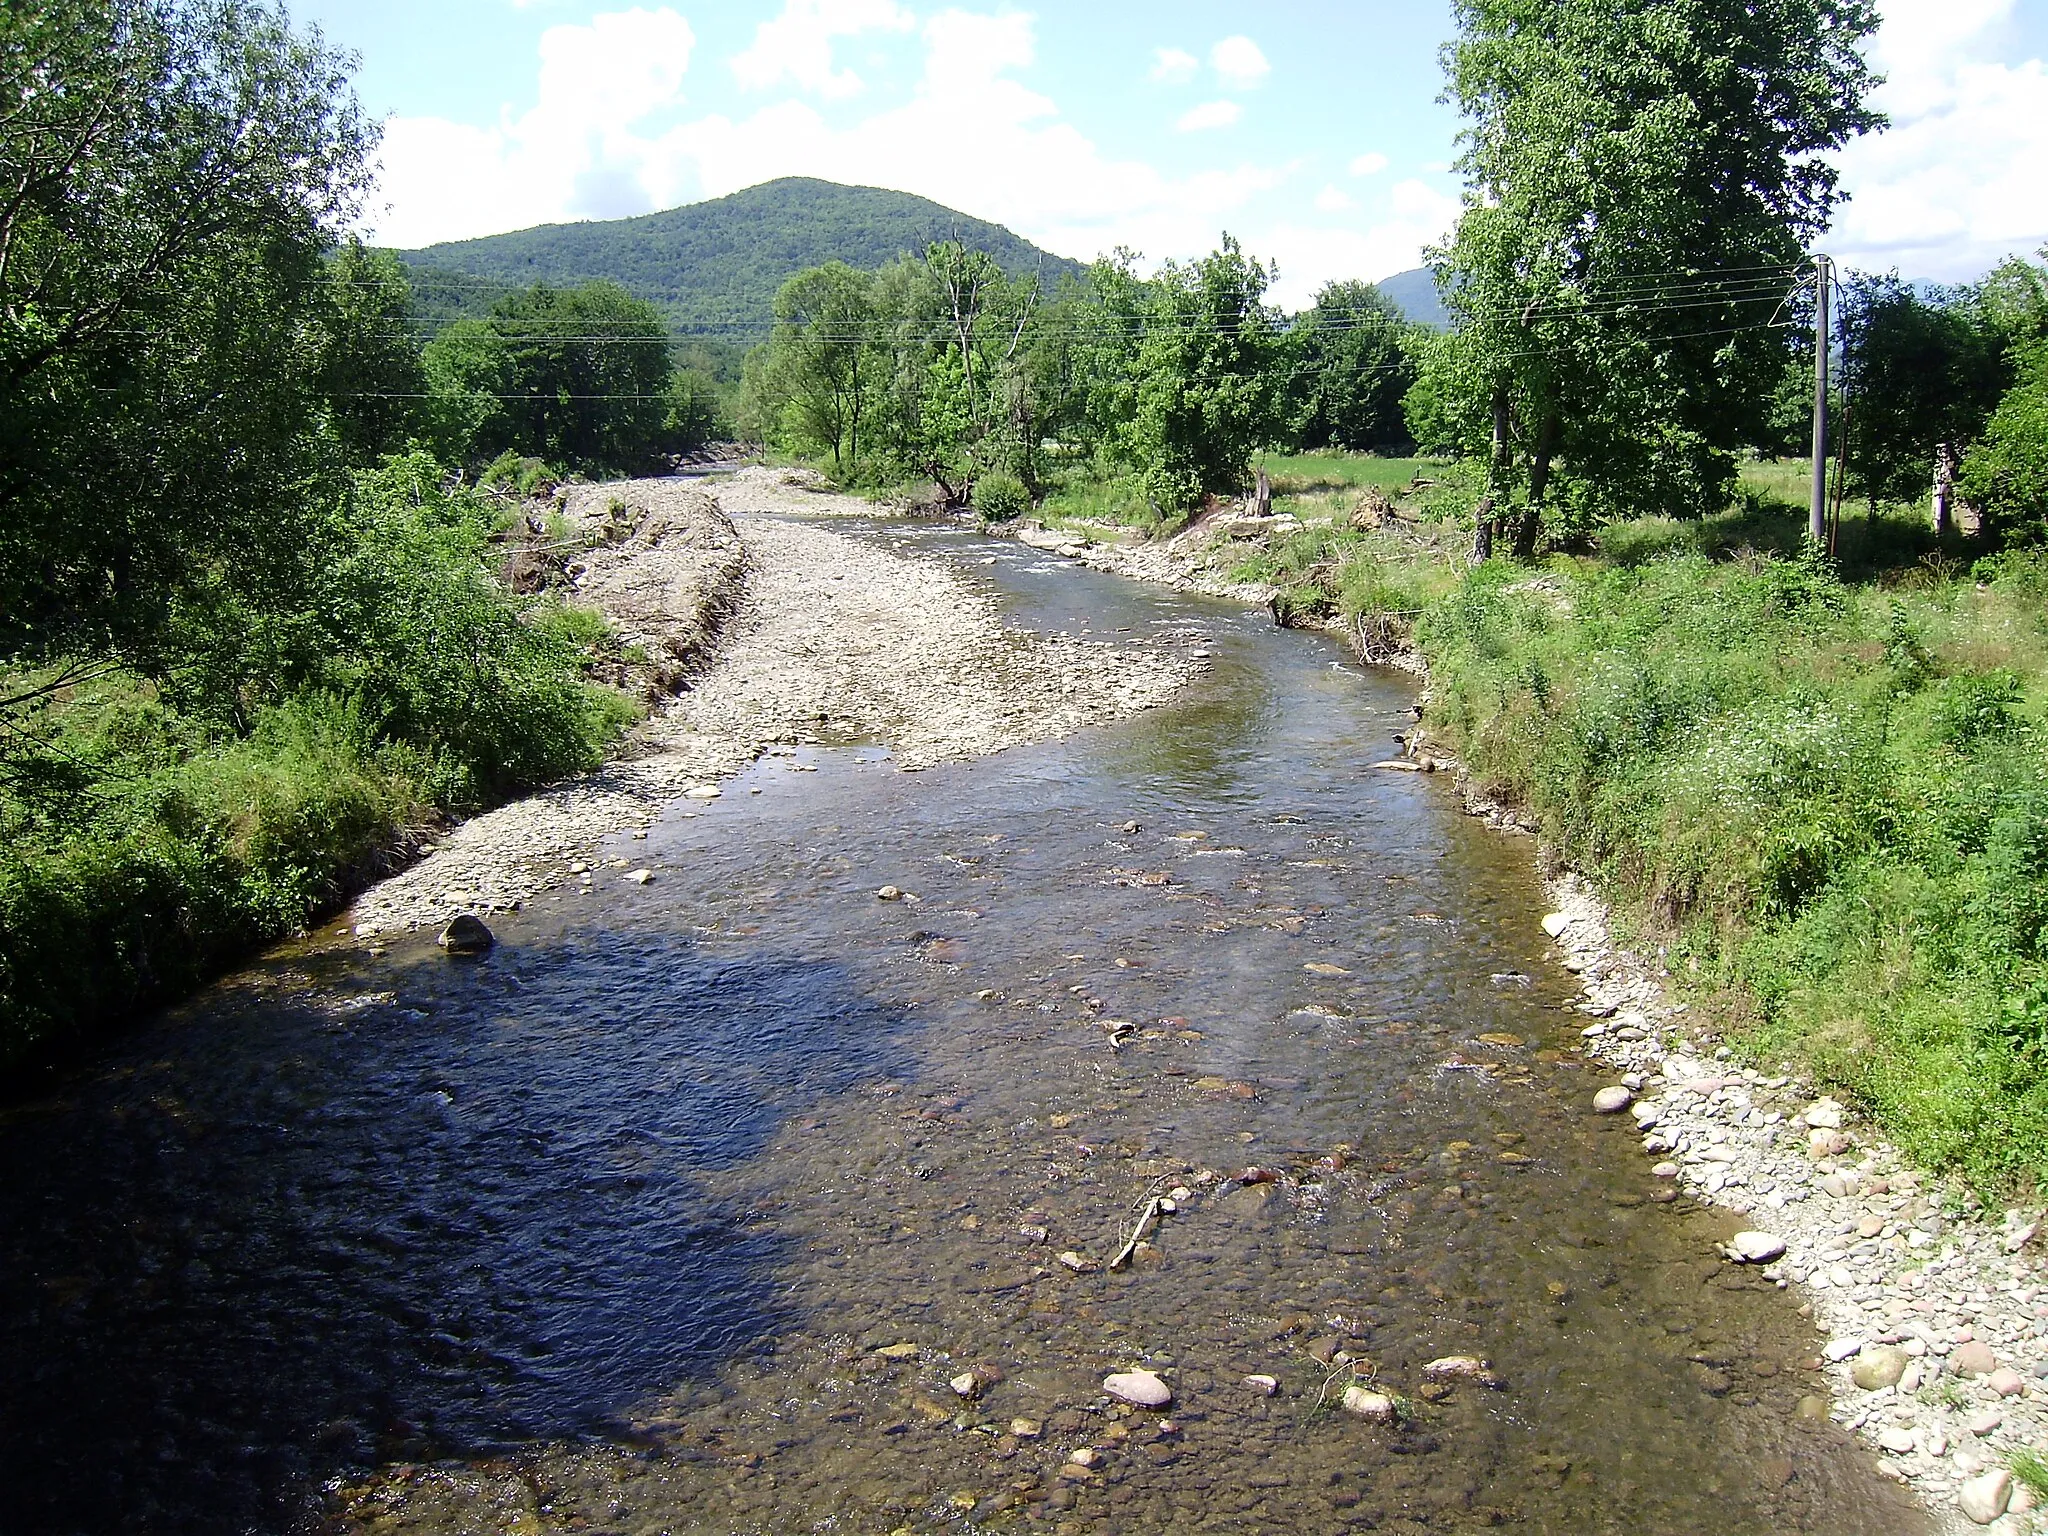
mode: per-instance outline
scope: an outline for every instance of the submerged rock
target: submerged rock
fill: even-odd
[[[1596,1112],[1602,1114],[1616,1114],[1628,1108],[1633,1101],[1633,1094],[1627,1087],[1616,1085],[1600,1089],[1593,1099],[1593,1106]]]
[[[1398,1407],[1393,1397],[1386,1393],[1359,1385],[1352,1385],[1345,1390],[1342,1401],[1343,1408],[1350,1413],[1374,1423],[1393,1423],[1398,1417]]]
[[[1111,1397],[1131,1405],[1146,1408],[1166,1407],[1172,1400],[1172,1390],[1159,1376],[1145,1369],[1108,1375],[1102,1383],[1103,1389]]]
[[[438,936],[438,944],[451,955],[480,955],[493,947],[495,939],[490,929],[476,915],[462,914],[452,919]]]

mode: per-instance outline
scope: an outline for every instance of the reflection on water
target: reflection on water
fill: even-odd
[[[1177,708],[1000,759],[903,776],[873,753],[807,753],[814,775],[770,759],[722,801],[630,847],[660,878],[546,901],[500,925],[500,950],[462,966],[417,943],[379,962],[339,950],[277,956],[144,1036],[125,1062],[0,1124],[5,1529],[854,1531],[1027,1525],[1134,1530],[1917,1531],[1920,1522],[1834,1431],[1799,1419],[1813,1337],[1787,1299],[1712,1258],[1717,1218],[1656,1202],[1623,1126],[1584,1113],[1593,1084],[1572,1058],[1568,980],[1545,963],[1529,852],[1459,816],[1442,784],[1368,771],[1408,713],[1408,685],[1341,665],[1335,647],[1227,609],[1068,570],[1002,545],[989,572],[1031,624],[1213,648],[1217,672]],[[1112,1408],[1101,1375],[1142,1360],[1174,1385],[1172,1420]],[[1404,1397],[1409,1418],[1383,1429],[1317,1407],[1362,1374]],[[1102,1272],[1144,1199],[1188,1191],[1129,1271]],[[1455,1352],[1494,1360],[1504,1388],[1425,1383],[1422,1363]],[[883,525],[873,536],[950,549],[962,534]]]

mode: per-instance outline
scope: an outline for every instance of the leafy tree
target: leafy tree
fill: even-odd
[[[307,579],[308,482],[320,469],[315,433],[323,360],[320,335],[325,253],[366,187],[373,134],[344,85],[344,61],[259,0],[54,0],[0,9],[0,460],[0,654],[26,661],[117,656],[162,677]]]
[[[846,474],[860,465],[864,421],[888,372],[874,357],[876,312],[872,278],[842,263],[829,263],[788,278],[775,298],[776,329],[769,343],[750,361],[745,389],[746,414],[764,438],[810,453],[830,456],[835,473]]]
[[[368,249],[353,237],[336,250],[327,263],[321,391],[329,403],[334,434],[352,465],[365,466],[406,449],[427,424],[427,382],[405,273],[391,252]]]
[[[1296,441],[1303,448],[1337,447],[1356,450],[1405,449],[1413,445],[1401,404],[1415,377],[1409,326],[1398,307],[1369,282],[1345,281],[1328,283],[1317,295],[1314,307],[1298,318],[1287,334],[1290,369],[1288,408]]]
[[[1991,415],[1982,436],[1964,458],[1960,486],[1965,496],[1983,511],[1996,533],[2008,539],[2032,541],[2048,540],[2048,340],[2027,346],[2018,359],[2018,378]]]
[[[1882,121],[1862,103],[1873,78],[1857,47],[1877,25],[1869,0],[1456,0],[1460,37],[1446,51],[1451,94],[1466,115],[1467,206],[1451,242],[1430,257],[1459,334],[1427,354],[1440,418],[1491,464],[1479,542],[1489,548],[1491,518],[1518,493],[1517,552],[1534,551],[1556,466],[1566,464],[1614,512],[1700,513],[1719,502],[1732,478],[1731,450],[1753,432],[1783,365],[1768,327],[1807,239],[1825,227],[1839,195],[1827,153]]]
[[[1237,242],[1226,234],[1220,250],[1189,264],[1167,262],[1146,289],[1142,332],[1135,355],[1134,411],[1120,435],[1125,460],[1139,475],[1149,493],[1166,509],[1185,509],[1207,494],[1241,491],[1249,482],[1251,458],[1278,436],[1281,404],[1278,373],[1280,334],[1277,318],[1262,302],[1276,271],[1243,254]]]
[[[1915,500],[1926,491],[1938,447],[1972,442],[1983,429],[2010,377],[2002,353],[2001,338],[1987,326],[1967,291],[1948,292],[1930,303],[1896,277],[1856,274],[1845,282],[1842,388],[1847,400],[1847,463],[1850,490],[1871,502]]]
[[[509,439],[499,447],[515,447],[558,464],[599,471],[636,469],[645,465],[659,446],[668,409],[671,382],[666,329],[653,306],[609,282],[595,282],[567,291],[538,286],[498,302],[488,323],[503,345],[506,386],[502,426]]]

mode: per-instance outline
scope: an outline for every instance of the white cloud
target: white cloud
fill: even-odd
[[[910,31],[915,19],[892,0],[786,0],[782,14],[758,25],[752,45],[732,60],[732,69],[743,87],[765,90],[787,81],[827,99],[842,99],[857,94],[864,86],[851,70],[834,70],[832,56],[833,40],[872,31]]]
[[[725,194],[776,177],[799,175],[906,190],[1010,227],[1049,249],[1084,259],[1124,244],[1156,258],[1208,251],[1226,226],[1252,239],[1250,205],[1293,175],[1293,167],[1242,163],[1174,177],[1145,162],[1108,155],[1061,114],[1056,103],[1015,77],[1036,60],[1032,18],[950,10],[928,18],[918,33],[924,63],[918,81],[899,99],[850,123],[828,122],[816,104],[792,95],[738,118],[717,114],[680,118],[680,71],[664,100],[659,89],[671,76],[641,78],[618,102],[604,100],[608,68],[633,69],[661,35],[674,39],[679,18],[627,28],[571,28],[548,48],[549,59],[581,58],[583,88],[570,94],[566,68],[551,69],[541,102],[526,114],[491,126],[428,118],[395,118],[386,131],[382,193],[392,206],[377,235],[406,248],[578,217],[613,217]]]
[[[1358,206],[1356,200],[1349,194],[1334,185],[1326,185],[1319,193],[1315,200],[1316,209],[1327,212],[1342,212],[1355,210]]]
[[[1419,180],[1405,180],[1391,188],[1388,218],[1362,229],[1282,224],[1248,238],[1248,243],[1258,254],[1277,260],[1282,274],[1273,292],[1274,301],[1296,311],[1309,305],[1316,290],[1331,280],[1362,278],[1375,281],[1420,265],[1422,248],[1447,234],[1462,210],[1459,200]]]
[[[1239,104],[1226,100],[1217,100],[1200,105],[1184,113],[1175,124],[1180,132],[1192,132],[1230,127],[1240,120],[1242,113]]]
[[[379,192],[387,207],[370,220],[379,239],[394,245],[413,246],[567,218],[621,216],[655,207],[646,178],[639,126],[653,114],[677,107],[696,38],[686,20],[667,7],[598,15],[587,25],[548,28],[539,44],[538,101],[525,115],[486,127],[429,118],[394,117],[386,125]]]
[[[1374,176],[1388,167],[1389,159],[1385,154],[1377,152],[1368,152],[1353,159],[1349,165],[1349,173],[1356,177]]]
[[[1154,51],[1154,62],[1148,76],[1154,82],[1168,84],[1185,84],[1193,78],[1199,67],[1199,61],[1191,54],[1177,48],[1159,48]]]
[[[1873,100],[1892,117],[1891,129],[1851,143],[1838,158],[1844,186],[1852,195],[1831,242],[1837,255],[1857,266],[1899,269],[1908,277],[1953,280],[1973,279],[2006,254],[2026,254],[2048,239],[2048,74],[2039,58],[2011,64],[1988,59],[2014,9],[2013,0],[1888,0],[1871,57],[1888,78]]]
[[[1252,89],[1263,83],[1272,68],[1259,46],[1248,37],[1237,35],[1218,41],[1210,50],[1210,63],[1227,86],[1236,89]]]

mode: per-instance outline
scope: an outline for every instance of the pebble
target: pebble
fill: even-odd
[[[1101,1454],[1093,1448],[1084,1446],[1071,1451],[1067,1458],[1068,1464],[1085,1469],[1092,1469],[1100,1465],[1102,1460]]]
[[[1543,917],[1541,921],[1542,928],[1546,935],[1552,938],[1558,938],[1569,925],[1571,920],[1567,914],[1560,912],[1553,912]]]
[[[1968,1480],[1958,1492],[1957,1503],[1963,1514],[1976,1525],[1989,1525],[2005,1513],[2012,1495],[2012,1477],[2008,1470],[1999,1467]]]
[[[1057,1255],[1057,1262],[1070,1271],[1079,1274],[1093,1273],[1098,1271],[1100,1266],[1080,1253],[1073,1251],[1065,1251]]]
[[[633,883],[643,886],[651,882],[654,878],[653,872],[645,867],[630,872],[624,878]]]
[[[1894,1426],[1881,1431],[1878,1438],[1880,1447],[1890,1454],[1903,1455],[1912,1453],[1918,1446],[1917,1436],[1911,1430]]]
[[[1243,1384],[1259,1395],[1269,1398],[1277,1394],[1280,1385],[1275,1377],[1265,1374],[1252,1374],[1243,1378]]]
[[[1988,1436],[1996,1431],[2003,1423],[2003,1414],[1998,1408],[1989,1408],[1975,1415],[1970,1419],[1968,1426],[1972,1434],[1981,1437]]]
[[[692,786],[684,791],[684,798],[704,802],[722,797],[722,790],[717,786],[709,784]]]
[[[1602,1114],[1615,1114],[1627,1109],[1633,1101],[1633,1095],[1628,1088],[1617,1085],[1601,1089],[1594,1097],[1593,1106],[1596,1112]]]
[[[1492,1370],[1489,1362],[1478,1357],[1458,1355],[1438,1358],[1429,1362],[1423,1367],[1422,1374],[1425,1380],[1437,1381],[1448,1380],[1470,1380],[1485,1386],[1498,1388],[1502,1383]]]
[[[1729,1254],[1739,1262],[1754,1264],[1769,1263],[1783,1256],[1787,1247],[1785,1240],[1776,1235],[1759,1231],[1744,1231],[1736,1234],[1729,1244]]]
[[[1172,1393],[1167,1383],[1153,1372],[1145,1370],[1133,1370],[1107,1376],[1102,1383],[1103,1391],[1117,1400],[1142,1408],[1163,1408],[1172,1401]]]
[[[875,895],[877,899],[887,902],[901,901],[904,893],[897,886],[885,884],[876,890]]]
[[[2025,1387],[2024,1378],[2016,1371],[2008,1367],[2000,1367],[1990,1373],[1987,1384],[2003,1398],[2015,1397],[2021,1395]]]
[[[949,1385],[955,1394],[964,1399],[971,1399],[977,1395],[980,1387],[979,1379],[970,1370],[950,1378]]]
[[[1398,1416],[1397,1406],[1390,1394],[1355,1384],[1346,1388],[1342,1401],[1343,1408],[1350,1413],[1374,1423],[1393,1423]]]

